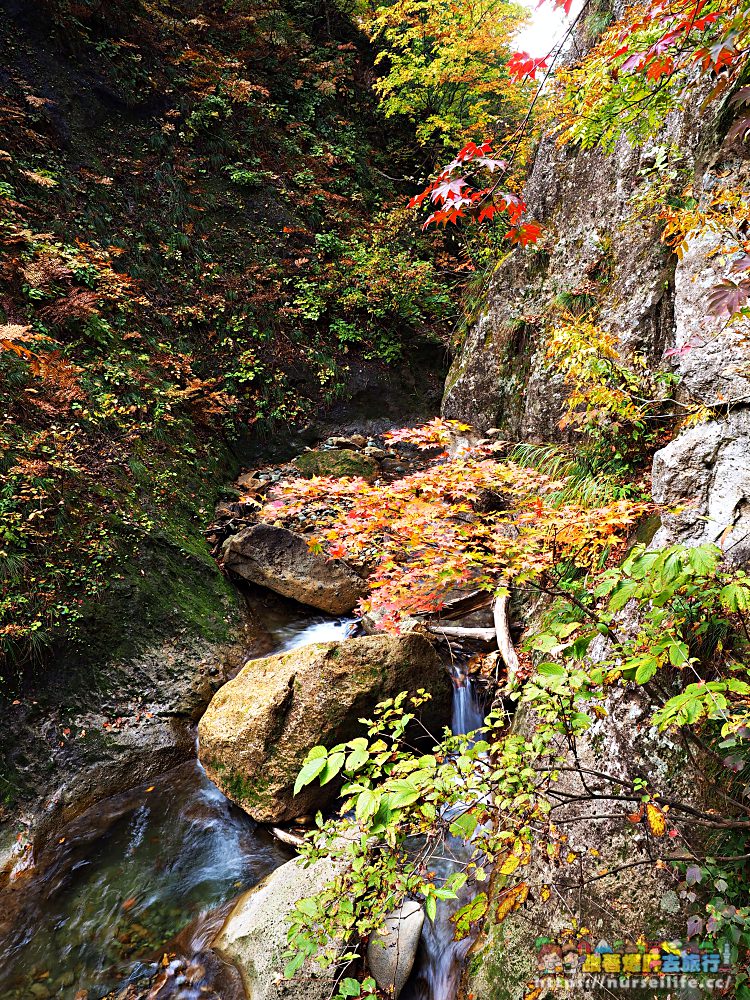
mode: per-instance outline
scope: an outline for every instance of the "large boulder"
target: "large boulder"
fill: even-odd
[[[336,863],[326,857],[305,868],[295,859],[277,869],[257,886],[241,896],[211,947],[224,959],[236,967],[240,973],[247,996],[251,1000],[329,1000],[335,991],[338,969],[321,970],[315,962],[308,962],[294,980],[284,980],[283,975],[289,916],[298,900],[313,895],[335,876],[337,869]]]
[[[258,822],[285,822],[330,804],[338,791],[334,781],[322,788],[312,785],[294,796],[292,788],[307,753],[314,745],[333,745],[364,734],[359,718],[372,712],[376,703],[403,691],[415,692],[422,687],[434,696],[426,705],[421,719],[437,735],[450,718],[451,684],[431,643],[422,634],[412,633],[397,637],[383,635],[308,645],[290,652],[248,662],[239,674],[216,693],[199,725],[199,756],[211,779],[233,800]]]
[[[369,480],[375,477],[378,471],[378,463],[374,458],[349,448],[336,448],[306,452],[294,459],[292,464],[296,467],[304,478],[311,478],[315,476],[326,476],[338,478],[349,477],[357,477]]]
[[[305,538],[284,528],[258,522],[248,527],[228,539],[223,546],[223,566],[233,575],[249,582],[263,586],[283,596],[314,607],[333,615],[343,615],[351,611],[366,592],[366,581],[341,560],[330,560],[311,552]]]
[[[398,999],[408,979],[414,965],[425,919],[424,907],[414,900],[406,900],[401,906],[387,917],[381,929],[370,938],[367,951],[368,966],[379,988],[389,997]]]

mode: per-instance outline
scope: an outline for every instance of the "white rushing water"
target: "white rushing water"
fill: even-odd
[[[274,629],[274,637],[278,643],[275,653],[288,652],[308,644],[319,642],[340,641],[345,639],[352,635],[356,628],[358,619],[342,618],[334,620],[321,616],[317,618],[306,618],[302,627],[298,621]]]
[[[455,900],[445,902],[438,906],[434,922],[425,919],[415,971],[402,994],[401,1000],[455,1000],[464,960],[472,942],[472,938],[454,940],[454,927],[450,917],[470,900],[475,890],[466,886]],[[456,668],[452,674],[453,684],[452,730],[455,736],[481,730],[484,718],[483,710],[474,685],[466,672]],[[441,856],[432,858],[430,868],[443,880],[464,865],[471,852],[469,845],[459,838],[448,838],[443,846]]]
[[[159,997],[189,1000],[207,995],[211,972],[208,945],[226,915],[216,909],[254,884],[290,858],[290,852],[258,827],[211,783],[196,759],[153,780],[152,784],[103,800],[59,832],[41,872],[24,883],[0,915],[0,1000],[32,1000],[40,998],[99,1000],[127,983],[145,982],[143,995],[149,994],[151,978],[160,969],[153,958],[167,943],[182,956],[170,981],[177,992],[160,987]],[[343,640],[355,630],[357,621],[270,610],[266,624],[275,652],[286,652],[312,642]]]

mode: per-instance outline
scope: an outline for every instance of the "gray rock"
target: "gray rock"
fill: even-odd
[[[583,799],[566,804],[555,814],[570,836],[565,847],[583,859],[589,873],[610,871],[609,875],[587,884],[581,895],[574,870],[547,859],[543,849],[535,853],[523,877],[531,886],[545,884],[556,887],[547,903],[533,892],[523,909],[498,924],[490,917],[483,927],[464,972],[460,997],[474,996],[478,1000],[523,1000],[529,992],[528,983],[538,975],[539,955],[535,941],[540,937],[556,938],[569,924],[572,911],[589,930],[590,940],[636,940],[640,935],[665,941],[681,935],[686,915],[663,910],[662,900],[672,884],[670,875],[649,863],[649,843],[643,828],[614,818],[592,819],[603,814],[602,803],[589,798],[578,776],[563,772],[554,787],[561,793]],[[631,780],[636,776],[648,772],[652,790],[688,801],[699,809],[708,803],[695,795],[702,782],[683,748],[649,725],[653,707],[645,693],[634,686],[613,690],[603,706],[608,713],[577,739],[577,754],[582,768]],[[532,713],[523,710],[514,721],[514,729],[528,738],[537,723]],[[572,1000],[584,1000],[607,995],[608,991],[572,988],[565,995]],[[613,786],[593,774],[587,782],[589,790],[606,796]],[[491,886],[490,914],[494,911],[503,889],[500,883]],[[643,862],[643,867],[617,871],[624,859]],[[603,653],[603,639],[593,657]],[[565,752],[564,740],[559,740],[559,750]]]
[[[239,970],[247,996],[253,1000],[329,1000],[337,974],[336,967],[324,972],[313,962],[308,961],[294,980],[285,980],[282,975],[286,963],[283,956],[287,946],[288,917],[299,899],[313,895],[336,875],[337,864],[325,857],[305,869],[294,859],[277,869],[263,881],[240,898],[212,945],[221,957]]]
[[[716,251],[723,241],[723,235],[709,232],[690,240],[676,268],[675,281],[675,318],[674,345],[680,352],[674,362],[680,378],[680,392],[705,405],[750,404],[750,320],[742,319],[727,325],[727,315],[714,316],[706,306],[710,291],[725,275],[727,270],[723,257]],[[736,170],[725,182],[740,189],[750,183],[750,165]]]
[[[662,527],[653,539],[656,547],[677,543],[690,544],[719,543],[732,561],[741,563],[750,557],[750,410],[740,409],[728,413],[727,419],[711,421],[691,427],[655,454],[653,464],[653,497],[662,507]]]
[[[457,354],[447,380],[443,402],[443,416],[470,422],[481,435],[493,427],[512,440],[566,440],[571,432],[558,427],[570,389],[544,364],[545,323],[555,322],[554,301],[559,294],[590,290],[600,302],[598,322],[617,338],[624,357],[640,353],[657,361],[674,337],[675,314],[672,281],[673,263],[652,224],[637,224],[631,197],[644,185],[643,170],[653,163],[653,146],[679,144],[687,168],[694,164],[699,143],[711,126],[695,107],[671,118],[649,148],[638,150],[622,139],[610,156],[596,150],[575,151],[571,146],[559,147],[552,136],[542,138],[524,195],[531,216],[541,222],[552,238],[542,252],[514,251],[501,262],[491,276],[486,297]]]
[[[424,908],[414,900],[406,900],[401,906],[387,917],[381,930],[372,935],[368,944],[367,955],[368,966],[379,988],[389,996],[397,1000],[413,968],[425,918]]]
[[[384,635],[307,645],[291,652],[249,662],[237,676],[217,692],[199,724],[199,756],[209,776],[225,794],[261,823],[282,823],[331,804],[339,788],[334,780],[321,788],[316,782],[293,795],[294,783],[308,751],[315,745],[331,746],[365,734],[359,719],[372,711],[376,703],[405,690],[413,693],[422,687],[433,695],[422,713],[423,722],[437,735],[450,716],[451,684],[430,641],[422,635],[414,633],[397,637]]]
[[[222,549],[224,566],[232,575],[267,588],[279,594],[335,615],[342,615],[351,611],[366,591],[366,582],[342,560],[329,560],[311,552],[305,538],[281,527],[260,523],[249,526],[227,540]]]

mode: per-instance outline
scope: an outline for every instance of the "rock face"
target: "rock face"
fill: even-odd
[[[597,322],[616,339],[622,357],[643,356],[651,369],[676,374],[676,411],[687,403],[706,406],[707,419],[682,431],[653,457],[653,496],[661,508],[661,526],[650,545],[718,543],[736,563],[750,559],[750,319],[730,324],[708,312],[708,291],[725,275],[727,262],[718,251],[722,236],[708,233],[683,244],[679,260],[665,251],[657,228],[638,220],[637,202],[660,148],[680,147],[680,183],[691,183],[698,203],[709,202],[719,188],[742,190],[750,183],[750,152],[746,145],[725,143],[717,120],[702,116],[699,100],[670,117],[662,132],[638,150],[621,140],[611,155],[557,146],[550,136],[541,141],[525,196],[530,212],[548,232],[545,248],[532,253],[512,252],[493,273],[484,299],[448,377],[442,414],[471,423],[482,433],[497,427],[503,436],[516,441],[559,442],[572,432],[558,427],[568,391],[544,361],[545,326],[553,321],[555,299],[593,291],[599,304]],[[577,897],[572,884],[544,904],[537,898],[499,924],[488,918],[465,971],[460,1000],[522,1000],[538,972],[535,938],[554,935],[567,921],[566,905],[582,908],[582,919],[595,939],[685,934],[677,916],[681,905],[671,888],[646,866],[598,880]],[[616,691],[603,707],[609,714],[588,731],[578,747],[583,765],[607,774],[633,778],[642,768],[663,792],[713,804],[686,754],[648,726],[651,707],[637,690]],[[603,869],[615,869],[624,857],[646,856],[641,830],[591,818],[589,807],[577,804],[560,811],[570,817],[570,848],[582,857],[594,849]],[[560,882],[561,871],[530,870],[529,884]],[[561,789],[577,795],[581,790],[563,783]]]
[[[283,980],[288,917],[299,899],[314,894],[336,875],[336,865],[328,859],[322,859],[305,869],[295,860],[284,864],[258,885],[241,897],[211,946],[222,958],[239,968],[248,1000],[329,1000],[335,991],[336,968],[324,974],[315,963],[308,962],[294,981]]]
[[[348,614],[366,592],[366,582],[342,560],[330,560],[310,552],[306,539],[284,528],[260,523],[249,526],[227,540],[223,548],[223,564],[232,575],[267,588],[283,596],[314,607],[333,615]]]
[[[460,1000],[523,1000],[530,991],[528,984],[542,973],[536,939],[554,938],[570,926],[570,913],[578,914],[592,941],[636,940],[643,935],[648,941],[673,939],[684,934],[684,919],[668,873],[655,872],[649,860],[648,834],[642,825],[623,827],[622,819],[592,819],[616,810],[602,807],[601,801],[568,803],[555,814],[555,821],[561,823],[569,837],[566,848],[584,858],[596,849],[595,869],[613,874],[579,887],[578,866],[541,861],[544,852],[540,850],[523,876],[530,886],[555,885],[551,899],[545,903],[535,890],[522,910],[499,924],[488,918],[469,957],[459,993]],[[701,806],[701,783],[684,750],[648,724],[653,708],[640,688],[615,689],[604,704],[608,715],[600,719],[576,742],[580,767],[627,780],[647,772],[655,789]],[[568,796],[582,796],[586,793],[577,774],[563,775],[555,787]],[[613,786],[593,774],[585,783],[594,794],[610,795]],[[576,988],[564,993],[573,1000],[610,996],[610,992]],[[529,713],[515,719],[514,728],[527,737],[533,732],[535,720]],[[496,909],[501,890],[493,881],[490,912]],[[646,864],[619,871],[624,860]],[[559,751],[565,752],[564,741],[560,739]]]
[[[402,637],[376,636],[310,645],[291,652],[249,662],[236,677],[217,692],[199,725],[199,757],[210,777],[224,793],[259,822],[284,822],[332,803],[338,790],[334,781],[324,787],[310,786],[294,797],[293,786],[307,752],[315,745],[333,745],[364,733],[358,718],[371,712],[376,703],[403,690],[414,692],[422,687],[434,695],[423,714],[423,722],[436,734],[450,717],[451,684],[429,640],[413,632]]]
[[[653,497],[662,508],[662,527],[655,537],[654,544],[658,546],[676,542],[691,545],[707,543],[719,544],[733,562],[746,562],[750,557],[750,410],[743,408],[729,413],[725,419],[694,426],[682,434],[654,456],[653,471]]]
[[[316,476],[345,477],[360,477],[368,480],[374,478],[378,470],[378,464],[373,457],[349,448],[337,448],[307,452],[294,459],[293,463],[305,478]]]
[[[673,265],[654,228],[626,224],[634,211],[630,199],[644,182],[642,175],[654,155],[650,150],[635,150],[622,140],[611,157],[595,151],[576,155],[570,149],[557,147],[553,138],[542,140],[525,194],[530,214],[544,225],[551,249],[530,253],[512,252],[493,273],[486,297],[449,374],[443,401],[443,415],[473,424],[482,433],[496,426],[511,440],[554,440],[562,437],[558,424],[568,392],[544,365],[543,315],[558,295],[593,289],[604,298],[600,324],[615,335],[627,350],[658,358],[672,336],[673,296]],[[690,122],[675,120],[669,140],[679,143],[689,157],[699,138]]]
[[[381,931],[373,935],[368,943],[367,956],[368,966],[379,988],[388,996],[397,1000],[407,981],[414,965],[425,917],[423,907],[414,900],[407,900],[398,909],[388,916]]]

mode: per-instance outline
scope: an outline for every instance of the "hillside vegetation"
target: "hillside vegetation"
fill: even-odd
[[[0,16],[3,51],[0,162],[0,389],[3,417],[0,433],[0,658],[7,692],[51,659],[76,652],[90,659],[126,651],[155,631],[187,626],[216,635],[223,629],[223,584],[214,572],[201,538],[217,496],[248,446],[286,446],[290,426],[303,427],[357,392],[373,417],[389,365],[424,374],[402,378],[414,406],[435,391],[428,370],[441,367],[444,341],[456,315],[451,258],[426,253],[428,242],[401,211],[383,211],[395,177],[409,176],[418,153],[409,128],[386,131],[372,91],[374,53],[370,42],[336,6],[324,3],[49,2],[9,5]],[[138,633],[123,626],[138,619]]]

